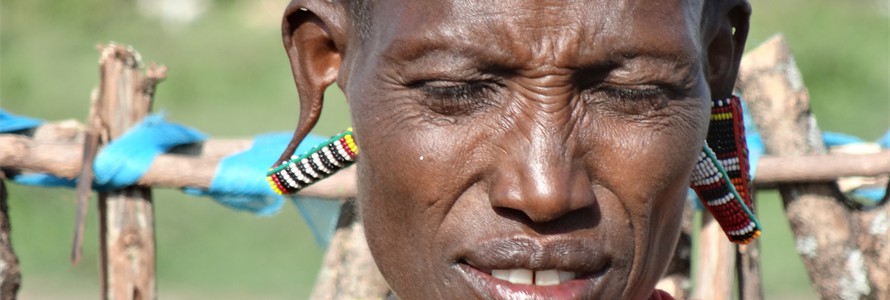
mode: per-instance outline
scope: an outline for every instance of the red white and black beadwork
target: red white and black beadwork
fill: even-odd
[[[760,224],[751,210],[748,157],[740,100],[734,96],[728,99],[714,101],[706,145],[701,154],[693,172],[691,186],[705,206],[719,223],[730,240],[736,243],[746,244],[758,237],[761,231]]]
[[[294,155],[291,159],[267,171],[267,180],[275,192],[279,194],[294,194],[302,189],[347,167],[354,163],[358,150],[352,136],[352,128],[333,137],[329,140],[316,146],[306,153],[299,156]]]
[[[708,146],[712,149],[726,171],[737,191],[747,206],[752,207],[749,185],[750,180],[747,143],[746,143],[742,109],[740,98],[733,96],[728,99],[714,100],[707,139]]]

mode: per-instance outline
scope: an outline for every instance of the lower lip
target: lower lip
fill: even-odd
[[[508,281],[496,278],[487,273],[466,264],[462,263],[458,265],[462,272],[468,277],[469,281],[480,290],[487,292],[490,298],[499,299],[588,299],[601,276],[587,276],[564,282],[558,285],[546,286],[542,286],[522,284],[515,284]],[[604,272],[597,272],[598,275]]]

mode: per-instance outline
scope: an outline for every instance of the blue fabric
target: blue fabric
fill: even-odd
[[[882,148],[886,149],[890,149],[890,129],[888,129],[888,130],[882,137],[877,140],[877,142],[880,146]]]
[[[259,215],[270,215],[279,211],[283,205],[285,197],[274,192],[266,180],[266,172],[279,157],[292,138],[292,133],[271,133],[255,137],[252,147],[246,151],[226,157],[219,164],[210,188],[206,190],[196,189],[186,189],[187,194],[209,196],[219,203],[230,208],[246,211]],[[317,242],[323,246],[327,245],[335,228],[341,202],[309,197],[298,197],[294,196],[289,198],[301,214],[312,232]],[[307,152],[317,145],[326,142],[326,138],[309,134],[297,148],[295,154],[301,154]]]
[[[246,151],[229,156],[223,159],[218,166],[215,177],[212,182],[210,190],[217,192],[235,195],[253,196],[260,195],[277,195],[266,180],[266,172],[279,157],[291,140],[292,133],[271,133],[257,136],[254,140],[252,147]],[[296,154],[302,154],[318,144],[328,140],[310,133],[296,149]]]
[[[114,140],[100,151],[96,157],[94,163],[95,182],[102,189],[115,189],[133,185],[146,173],[157,156],[176,146],[198,142],[206,139],[202,133],[187,127],[165,121],[161,115],[152,115],[147,117],[122,136]]]
[[[247,211],[260,215],[270,215],[280,210],[284,203],[285,197],[276,194],[265,180],[266,171],[285,149],[291,138],[291,133],[276,133],[257,136],[249,150],[226,157],[220,162],[210,188],[206,190],[191,188],[184,189],[187,194],[210,196],[216,201],[230,208]],[[157,156],[167,152],[174,147],[206,140],[202,133],[190,128],[165,121],[161,115],[150,115],[122,136],[113,141],[98,153],[94,162],[94,179],[93,188],[100,191],[117,189],[133,185],[146,173]],[[294,203],[309,226],[318,243],[326,246],[335,228],[341,202],[307,197],[287,197]],[[76,187],[77,179],[62,178],[46,174],[18,174],[11,178],[14,182],[25,185],[49,187]],[[0,109],[0,132],[7,133],[38,127],[43,121],[12,114]],[[308,135],[294,153],[301,154],[328,139],[314,135]]]
[[[857,143],[863,143],[864,141],[858,137],[846,134],[833,132],[823,132],[822,135],[823,140],[826,147],[833,147]]]
[[[854,190],[852,194],[856,197],[866,200],[866,204],[873,205],[877,205],[882,198],[884,197],[886,190],[885,188],[875,187],[869,187],[865,188],[861,188]]]
[[[33,128],[38,126],[43,122],[40,120],[28,117],[15,115],[8,112],[1,108],[0,109],[0,132],[5,133],[18,131]]]
[[[20,174],[14,175],[11,179],[16,183],[24,185],[46,187],[60,187],[75,188],[77,181],[74,179],[63,178],[43,173],[37,173],[35,174]]]
[[[306,222],[314,236],[317,243],[323,247],[327,247],[335,230],[340,213],[341,201],[333,201],[329,199],[322,199],[306,197],[290,197],[290,198]]]
[[[749,162],[749,173],[752,180],[755,178],[756,172],[760,158],[765,154],[765,147],[758,129],[754,122],[753,117],[749,112],[747,105],[744,101],[740,101],[742,105],[743,113],[743,122],[746,134],[746,143],[748,148]]]
[[[260,215],[270,215],[280,210],[285,200],[273,191],[266,179],[266,172],[285,149],[292,137],[292,133],[273,133],[261,135],[256,137],[251,148],[246,151],[228,156],[221,161],[217,168],[213,181],[208,190],[191,189],[187,192],[192,194],[210,196],[219,203],[231,208],[248,211]],[[314,135],[308,135],[298,147],[296,153],[301,153],[309,150],[314,146],[327,140]]]

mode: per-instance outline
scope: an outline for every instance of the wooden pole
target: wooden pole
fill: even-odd
[[[890,299],[890,216],[890,206],[885,201],[872,208],[860,210],[840,193],[836,182],[829,181],[802,183],[783,183],[778,185],[785,207],[785,211],[795,237],[797,248],[809,272],[810,278],[816,290],[823,299]],[[761,132],[767,153],[772,155],[789,156],[824,154],[825,148],[809,106],[809,95],[785,40],[778,35],[747,54],[742,61],[738,85],[750,107],[754,120]],[[832,101],[850,101],[847,99],[835,99]]]
[[[694,208],[692,202],[686,201],[683,215],[681,231],[673,257],[665,273],[656,286],[656,288],[666,292],[677,299],[685,299],[689,298],[691,285],[692,250],[692,237],[694,233]]]
[[[129,187],[125,189],[99,193],[101,273],[102,299],[156,299],[154,218],[150,187]],[[120,136],[146,116],[149,112],[156,83],[165,77],[165,68],[149,67],[146,74],[142,74],[139,54],[133,49],[119,45],[112,44],[100,47],[101,54],[100,63],[101,79],[90,122],[99,126],[91,131],[97,134],[103,144]]]
[[[25,172],[43,172],[62,177],[71,178],[78,176],[82,163],[83,141],[72,136],[83,136],[83,129],[75,129],[84,126],[77,123],[67,121],[59,123],[52,123],[39,127],[34,138],[18,135],[0,134],[0,166]],[[842,153],[793,156],[779,156],[771,155],[762,157],[758,165],[755,186],[773,189],[777,183],[786,182],[826,181],[835,180],[842,176],[874,176],[890,173],[890,149],[876,153],[864,154],[846,154]],[[169,153],[158,156],[146,174],[137,181],[138,185],[168,188],[181,188],[186,187],[209,188],[220,160],[225,157],[248,149],[253,142],[248,139],[210,139],[201,143],[176,148]],[[355,172],[352,166],[301,191],[301,195],[331,199],[341,199],[355,196]],[[41,133],[47,137],[38,138]]]
[[[746,245],[736,245],[736,271],[738,286],[739,300],[758,300],[763,299],[762,280],[760,265],[760,239],[757,239]],[[753,210],[757,207],[756,190],[752,188],[751,194],[752,205],[751,209]]]
[[[13,250],[10,235],[11,227],[8,212],[8,194],[1,171],[0,174],[0,300],[15,300],[21,283],[21,276],[17,256]]]
[[[732,299],[736,254],[735,245],[730,242],[719,225],[708,212],[704,211],[702,215],[702,226],[699,235],[699,250],[696,269],[695,288],[692,299],[727,300]]]
[[[357,214],[353,200],[346,200],[342,206],[336,231],[327,250],[310,299],[315,300],[358,299],[382,299],[388,295],[389,288],[376,266],[366,242],[362,222]]]

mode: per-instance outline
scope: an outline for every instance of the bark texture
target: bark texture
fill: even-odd
[[[339,299],[383,299],[389,292],[389,288],[376,266],[366,242],[363,226],[356,212],[353,200],[349,200],[344,202],[336,231],[327,251],[312,294],[310,299],[316,300]]]
[[[17,293],[21,284],[21,276],[17,257],[13,249],[10,237],[11,227],[10,225],[8,203],[8,192],[2,176],[0,176],[0,300],[9,300],[16,299]]]
[[[100,243],[103,299],[156,299],[155,250],[153,207],[150,187],[130,187],[119,190],[99,193]],[[113,44],[100,47],[100,85],[92,106],[83,155],[83,164],[80,183],[92,181],[92,162],[99,145],[106,144],[111,140],[120,136],[149,114],[156,84],[165,77],[166,68],[151,66],[143,73],[139,54],[129,47]],[[75,261],[79,255],[79,240],[82,236],[84,204],[83,186],[79,185],[79,213],[73,257]]]
[[[808,270],[811,282],[823,299],[890,299],[890,248],[888,242],[890,235],[890,207],[884,202],[873,208],[862,209],[851,203],[841,194],[835,181],[827,180],[821,182],[781,183],[778,187],[784,203],[787,217],[795,236],[798,250]],[[808,93],[792,56],[783,38],[778,35],[743,57],[738,85],[750,107],[754,120],[762,133],[767,153],[771,155],[783,156],[822,155],[826,152],[816,121],[810,110]],[[878,160],[881,165],[890,162],[890,155],[881,152]]]

